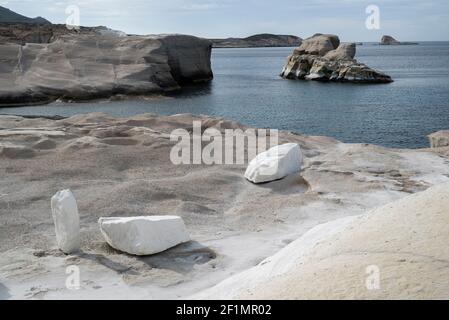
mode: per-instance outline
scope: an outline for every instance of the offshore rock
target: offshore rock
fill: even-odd
[[[299,48],[295,49],[293,54],[289,56],[280,76],[286,79],[313,80],[320,81],[367,83],[389,83],[393,81],[390,76],[357,62],[354,58],[356,53],[356,45],[353,43],[340,43],[338,36],[318,34],[305,40]]]

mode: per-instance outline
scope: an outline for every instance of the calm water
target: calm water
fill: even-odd
[[[119,116],[127,116],[145,112],[164,114],[191,113],[226,117],[251,126],[285,129],[311,135],[331,136],[346,142],[362,142],[394,147],[416,148],[429,146],[425,135],[443,129],[449,129],[449,43],[423,43],[418,46],[395,46],[391,47],[368,44],[358,47],[358,60],[387,73],[395,79],[395,83],[384,85],[370,85],[338,84],[283,80],[278,77],[287,56],[292,52],[293,48],[214,49],[213,56],[214,81],[208,85],[188,89],[170,98],[147,101],[135,100],[112,102],[78,103],[74,104],[56,103],[45,106],[0,109],[0,114],[57,115],[68,116],[79,113],[105,112]]]

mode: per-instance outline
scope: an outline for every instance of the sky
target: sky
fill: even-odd
[[[179,33],[211,38],[232,37],[243,37],[259,33],[291,34],[305,38],[319,32],[337,34],[344,41],[379,41],[382,35],[389,34],[402,41],[449,41],[449,0],[443,0],[270,0],[78,0],[0,0],[0,5],[29,17],[42,16],[54,23],[66,23],[67,16],[66,9],[68,5],[76,5],[80,10],[80,24],[84,26],[96,26],[101,25],[133,34]],[[369,16],[365,9],[370,5],[375,5],[380,9],[379,29],[367,29],[365,22]]]

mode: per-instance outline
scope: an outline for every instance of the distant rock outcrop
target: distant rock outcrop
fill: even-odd
[[[218,48],[237,48],[260,47],[295,47],[300,45],[302,41],[300,37],[289,35],[260,34],[258,34],[245,38],[237,38],[215,39],[210,39],[213,43],[213,47]]]
[[[391,36],[387,35],[384,35],[381,40],[380,44],[383,45],[416,45],[419,43],[413,42],[401,42],[397,40]]]
[[[208,81],[213,78],[211,67],[211,42],[205,39],[184,35],[128,36],[103,27],[95,28],[83,28],[71,31],[60,25],[43,26],[30,28],[25,25],[2,25],[0,29],[1,66],[0,71],[0,106],[12,106],[47,103],[57,99],[70,100],[84,100],[110,97],[114,95],[140,95],[160,93],[178,89],[184,84]]]
[[[0,23],[0,44],[9,43],[14,43],[24,45],[27,43],[49,43],[54,41],[63,36],[72,35],[101,35],[109,31],[113,31],[105,27],[81,27],[77,30],[69,30],[65,25],[57,24],[49,24],[41,25],[22,23]]]
[[[339,37],[335,35],[331,35],[315,34],[315,35],[303,41],[300,47],[294,50],[294,53],[288,57],[288,60],[280,76],[287,79],[315,80],[320,81],[348,82],[367,83],[389,83],[393,81],[390,76],[370,68],[367,66],[354,60],[357,46],[353,43],[340,43]]]
[[[8,9],[1,6],[0,7],[0,23],[15,23],[36,24],[49,24],[51,23],[47,20],[41,17],[31,18],[18,14]]]

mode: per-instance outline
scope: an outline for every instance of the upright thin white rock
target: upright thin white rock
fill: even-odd
[[[60,250],[67,254],[73,253],[80,249],[80,224],[77,203],[75,198],[70,190],[64,190],[56,193],[51,200],[51,208],[55,227],[57,243]]]

